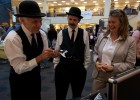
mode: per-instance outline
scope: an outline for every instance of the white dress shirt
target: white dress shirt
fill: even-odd
[[[88,34],[84,29],[83,35],[83,39],[85,44],[85,48],[84,61],[84,66],[87,70],[88,65],[90,62],[90,58],[89,45],[89,39]],[[62,43],[63,38],[62,33],[62,29],[58,34],[56,43],[55,50],[60,50],[60,46]],[[58,63],[59,63],[60,59],[58,56],[56,59],[55,57],[53,61],[54,63],[54,69]],[[69,26],[68,29],[68,31],[70,39],[71,39],[72,34],[72,30]],[[78,32],[78,26],[75,30],[74,36],[74,40],[75,40]]]
[[[4,50],[6,54],[6,56],[7,56],[11,66],[13,66],[13,70],[14,69],[16,73],[20,74],[25,72],[30,71],[38,65],[35,58],[32,59],[28,61],[26,61],[26,56],[23,52],[23,46],[22,41],[19,35],[13,30],[9,32],[4,41]],[[43,41],[44,47],[44,51],[47,47],[48,49],[48,41],[46,35],[43,31],[40,30],[41,36]],[[29,41],[31,44],[31,32],[23,25],[21,25],[21,26]]]
[[[108,36],[108,39],[103,49],[102,56],[102,61],[101,62],[108,65],[111,65],[111,63],[114,53],[116,46],[117,48],[118,42],[118,40],[122,37],[120,37],[114,41],[113,42],[110,36],[110,33]]]

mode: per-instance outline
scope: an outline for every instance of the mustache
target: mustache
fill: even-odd
[[[77,26],[74,24],[68,24],[71,26]]]

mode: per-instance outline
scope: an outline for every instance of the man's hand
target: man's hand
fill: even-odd
[[[53,50],[50,48],[48,48],[44,51],[38,56],[36,58],[37,63],[39,63],[43,60],[47,58],[49,58],[53,56]]]
[[[52,57],[53,58],[58,57],[60,54],[58,50],[53,50]]]

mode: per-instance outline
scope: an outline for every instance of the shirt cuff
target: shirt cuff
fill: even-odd
[[[56,68],[57,64],[54,64],[54,70]]]
[[[84,67],[87,71],[88,66],[89,65],[85,65]]]
[[[38,65],[35,58],[31,60],[31,65],[34,66],[38,66]]]

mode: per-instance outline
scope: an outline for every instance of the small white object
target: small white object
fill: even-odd
[[[63,51],[65,50],[60,50],[60,55],[61,55],[66,58],[65,54],[68,52],[67,50]]]

